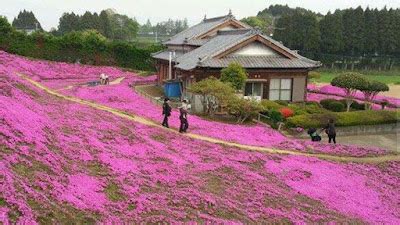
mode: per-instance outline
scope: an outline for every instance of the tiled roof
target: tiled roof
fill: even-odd
[[[164,50],[166,51],[162,51],[152,54],[152,57],[156,59],[169,60],[169,55],[170,51],[168,50]],[[173,61],[177,58],[183,55],[184,53],[181,51],[175,51],[175,56],[176,56],[174,60],[173,58]]]
[[[283,57],[269,56],[229,56],[219,59],[213,59],[207,60],[200,65],[203,67],[218,68],[222,68],[227,67],[230,63],[235,62],[240,63],[243,67],[248,68],[269,68],[273,69],[292,68],[292,69],[297,68],[311,68],[316,67],[319,65],[302,59],[291,59]]]
[[[183,31],[172,37],[167,41],[163,43],[166,45],[180,45],[184,44],[201,46],[207,40],[203,40],[195,39],[195,38],[209,31],[228,20],[234,20],[238,23],[245,27],[249,27],[249,26],[237,20],[232,16],[231,15],[227,15],[227,16],[212,18],[203,20],[202,22],[194,26],[187,29],[187,30]]]

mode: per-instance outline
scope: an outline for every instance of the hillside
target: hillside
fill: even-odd
[[[310,222],[315,223],[340,222],[400,224],[400,184],[400,161],[383,160],[376,164],[356,163],[347,158],[348,163],[339,162],[340,157],[327,161],[310,154],[298,155],[311,143],[294,142],[265,127],[230,125],[203,120],[198,117],[190,117],[193,125],[192,135],[181,135],[176,132],[160,128],[154,123],[161,117],[159,108],[135,93],[128,85],[135,81],[147,81],[154,78],[143,78],[132,73],[109,67],[93,67],[32,60],[0,52],[0,169],[0,221],[6,224],[18,222],[22,224],[75,223],[167,222],[256,223],[266,222],[283,223],[291,222],[298,223]],[[86,87],[79,85],[96,79],[100,72],[106,72],[114,78],[125,77],[122,83],[104,87]],[[382,150],[338,145],[337,149],[345,151],[345,155],[381,155],[386,153]],[[316,152],[339,156],[343,154],[322,145],[312,146]],[[216,144],[211,141],[200,139],[205,136],[228,142],[239,142],[243,147]],[[288,150],[288,155],[261,149],[282,148]],[[258,151],[247,151],[245,145],[263,147]],[[250,136],[263,130],[258,138]],[[177,121],[173,119],[172,124],[176,126]]]

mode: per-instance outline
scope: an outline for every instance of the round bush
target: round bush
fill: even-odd
[[[320,105],[321,104],[323,108],[328,109],[329,109],[329,104],[333,102],[334,102],[338,101],[334,99],[324,99],[320,101]]]
[[[280,100],[276,100],[275,102],[279,104],[284,106],[288,106],[289,102],[288,101]]]
[[[337,101],[333,102],[331,102],[328,107],[329,110],[335,112],[341,112],[345,111],[345,107],[341,102]]]

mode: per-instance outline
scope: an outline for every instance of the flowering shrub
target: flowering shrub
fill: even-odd
[[[318,223],[322,221],[334,222],[399,223],[400,178],[396,172],[400,170],[400,163],[394,162],[378,165],[344,164],[297,156],[273,155],[257,152],[250,152],[197,140],[121,118],[109,113],[51,96],[15,75],[14,71],[25,73],[21,68],[2,62],[0,66],[0,85],[9,91],[0,92],[0,159],[0,221],[5,224],[70,223],[98,223],[102,224],[141,223],[264,223]],[[281,148],[294,149],[301,151],[324,151],[334,154],[339,150],[350,154],[363,155],[370,152],[381,154],[381,149],[369,149],[343,145],[331,146],[291,140],[280,136],[274,139],[273,130],[258,127],[232,126],[203,120],[193,116],[194,126],[205,125],[198,129],[201,134],[207,128],[214,136],[218,128],[222,139],[237,136],[250,137],[260,131],[259,136],[266,142],[280,140],[276,145]],[[128,86],[132,77],[118,85],[89,88],[79,87],[63,91],[92,99],[120,109],[147,115],[150,119],[159,109],[137,95]],[[32,71],[38,76],[42,72]]]
[[[343,97],[345,96],[345,92],[340,88],[329,85],[321,86],[323,87],[317,88],[314,84],[312,85],[308,85],[307,89],[311,92],[327,95],[333,95],[329,98],[335,97],[333,96]],[[400,108],[400,98],[389,97],[381,95],[377,95],[374,99],[374,103],[379,105],[382,101],[387,100],[392,107]],[[363,93],[359,91],[355,93],[355,99],[361,101],[363,101],[365,97]],[[312,100],[308,98],[307,98],[307,100]]]
[[[286,119],[293,116],[294,114],[293,110],[289,108],[283,108],[279,110],[281,111],[280,112],[285,119]]]

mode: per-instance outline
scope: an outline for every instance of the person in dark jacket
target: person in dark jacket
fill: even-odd
[[[333,141],[334,144],[336,144],[336,131],[334,121],[333,119],[330,119],[328,124],[323,128],[328,136],[329,140],[329,144],[330,143]]]
[[[182,107],[180,109],[180,116],[179,118],[181,123],[180,126],[179,132],[182,133],[187,132],[188,127],[189,125],[188,126],[187,114],[188,114],[186,110]]]
[[[172,109],[170,105],[169,104],[169,100],[170,99],[166,98],[165,97],[163,106],[163,110],[162,114],[164,115],[163,123],[162,121],[162,126],[169,128],[168,119],[168,118],[171,114]]]

